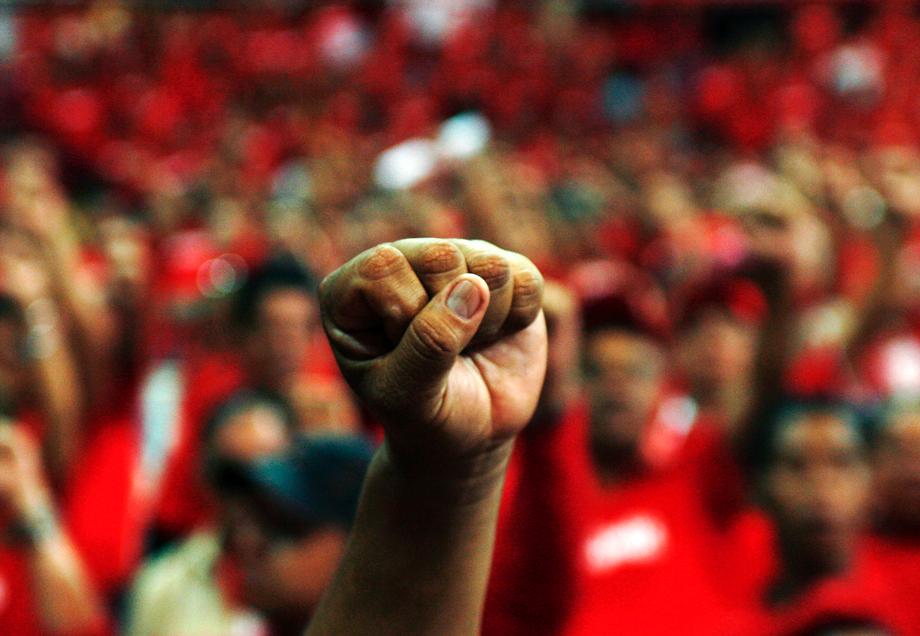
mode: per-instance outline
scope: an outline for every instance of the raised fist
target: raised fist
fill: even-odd
[[[546,368],[547,344],[542,308],[543,278],[529,259],[482,241],[427,239],[408,239],[376,246],[355,257],[324,279],[320,291],[323,324],[342,372],[354,391],[386,428],[389,450],[412,459],[430,458],[435,461],[475,457],[506,445],[528,422],[536,405]]]

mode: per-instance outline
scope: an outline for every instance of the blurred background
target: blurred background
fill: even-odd
[[[536,420],[518,443],[505,494],[484,634],[920,634],[920,15],[914,2],[727,2],[647,0],[401,0],[354,2],[174,0],[0,3],[0,434],[0,632],[7,634],[253,635],[300,633],[337,564],[379,428],[352,399],[323,336],[315,295],[319,280],[350,257],[378,243],[416,236],[481,238],[530,257],[546,275],[551,364]]]

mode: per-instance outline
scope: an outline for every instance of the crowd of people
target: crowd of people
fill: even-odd
[[[457,249],[490,289],[495,312],[515,313],[508,285],[527,295],[478,240],[531,258],[546,278],[544,312],[549,333],[548,370],[535,417],[516,443],[504,490],[483,625],[483,634],[920,634],[920,168],[920,20],[910,3],[820,3],[720,10],[654,3],[591,13],[566,0],[360,3],[276,4],[193,11],[132,8],[120,0],[100,0],[63,7],[0,12],[0,529],[0,634],[198,636],[302,633],[343,555],[364,475],[382,435],[378,419],[352,396],[359,365],[400,342],[409,320],[370,325],[319,316],[318,282],[357,253],[388,243],[425,272],[425,301],[459,273],[450,265]],[[380,312],[409,310],[372,283],[388,272],[385,261],[353,303]],[[409,237],[465,238],[422,251]]]

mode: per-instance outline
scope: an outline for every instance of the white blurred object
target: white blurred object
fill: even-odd
[[[483,152],[487,147],[491,139],[491,126],[482,114],[475,112],[468,112],[459,114],[444,121],[438,131],[436,139],[416,138],[402,142],[382,152],[377,159],[374,169],[374,179],[376,184],[383,188],[393,190],[409,189],[424,181],[436,173],[444,163],[465,161]]]
[[[824,62],[826,79],[832,89],[841,95],[860,96],[875,96],[881,94],[884,88],[884,60],[878,49],[867,43],[855,43],[841,46],[834,50]]]
[[[436,171],[438,160],[438,145],[430,140],[417,138],[408,140],[390,148],[382,153],[378,158],[374,170],[374,180],[378,186],[388,189],[397,190],[411,188],[431,176]]]
[[[391,0],[392,5],[403,11],[410,26],[419,40],[427,44],[434,46],[438,45],[449,37],[468,22],[475,13],[491,9],[494,5],[494,0]]]
[[[488,122],[480,113],[468,112],[457,115],[446,120],[440,127],[437,138],[438,149],[441,156],[448,159],[461,160],[468,159],[482,152],[488,144],[491,138],[491,128]]]
[[[324,16],[320,24],[319,33],[319,49],[323,58],[326,62],[339,69],[346,70],[355,66],[363,59],[369,47],[369,38],[367,32],[357,17],[347,10],[333,9]]]
[[[909,395],[913,396],[920,395],[920,345],[912,338],[905,337],[896,339],[886,345],[882,355],[883,377],[891,394],[901,396]]]

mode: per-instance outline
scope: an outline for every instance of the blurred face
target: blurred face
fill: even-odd
[[[652,415],[662,389],[665,371],[665,358],[661,347],[649,338],[624,331],[609,330],[590,335],[586,343],[586,385],[590,402],[592,441],[601,447],[636,450],[644,427]]]
[[[780,432],[773,462],[766,476],[767,495],[786,556],[796,559],[796,566],[820,572],[835,571],[847,567],[856,540],[866,520],[870,481],[870,471],[865,457],[863,443],[852,425],[836,414],[816,411],[796,417]]]
[[[290,436],[287,426],[281,414],[270,405],[255,405],[230,418],[218,431],[215,440],[216,453],[221,457],[238,460],[248,461],[276,454],[285,450],[289,444]]]
[[[738,381],[750,377],[756,351],[757,331],[754,326],[734,319],[722,312],[713,311],[703,315],[693,327],[685,333],[680,344],[680,361],[684,375],[689,380],[694,391],[704,400]]]
[[[244,550],[236,554],[243,573],[243,594],[248,604],[270,615],[282,617],[287,616],[309,616],[314,610],[326,588],[330,583],[344,551],[347,535],[344,530],[333,527],[320,528],[301,538],[279,538],[256,522],[253,513],[242,512],[241,517],[243,532],[248,535]]]
[[[295,376],[302,369],[311,344],[317,313],[314,300],[302,291],[293,289],[278,289],[270,292],[262,298],[259,306],[257,327],[250,336],[247,347],[252,371],[259,381],[276,390],[288,389]]]
[[[899,413],[891,418],[883,430],[875,456],[875,486],[876,498],[881,508],[883,523],[892,526],[892,530],[905,531],[913,533],[920,532],[920,411]]]

